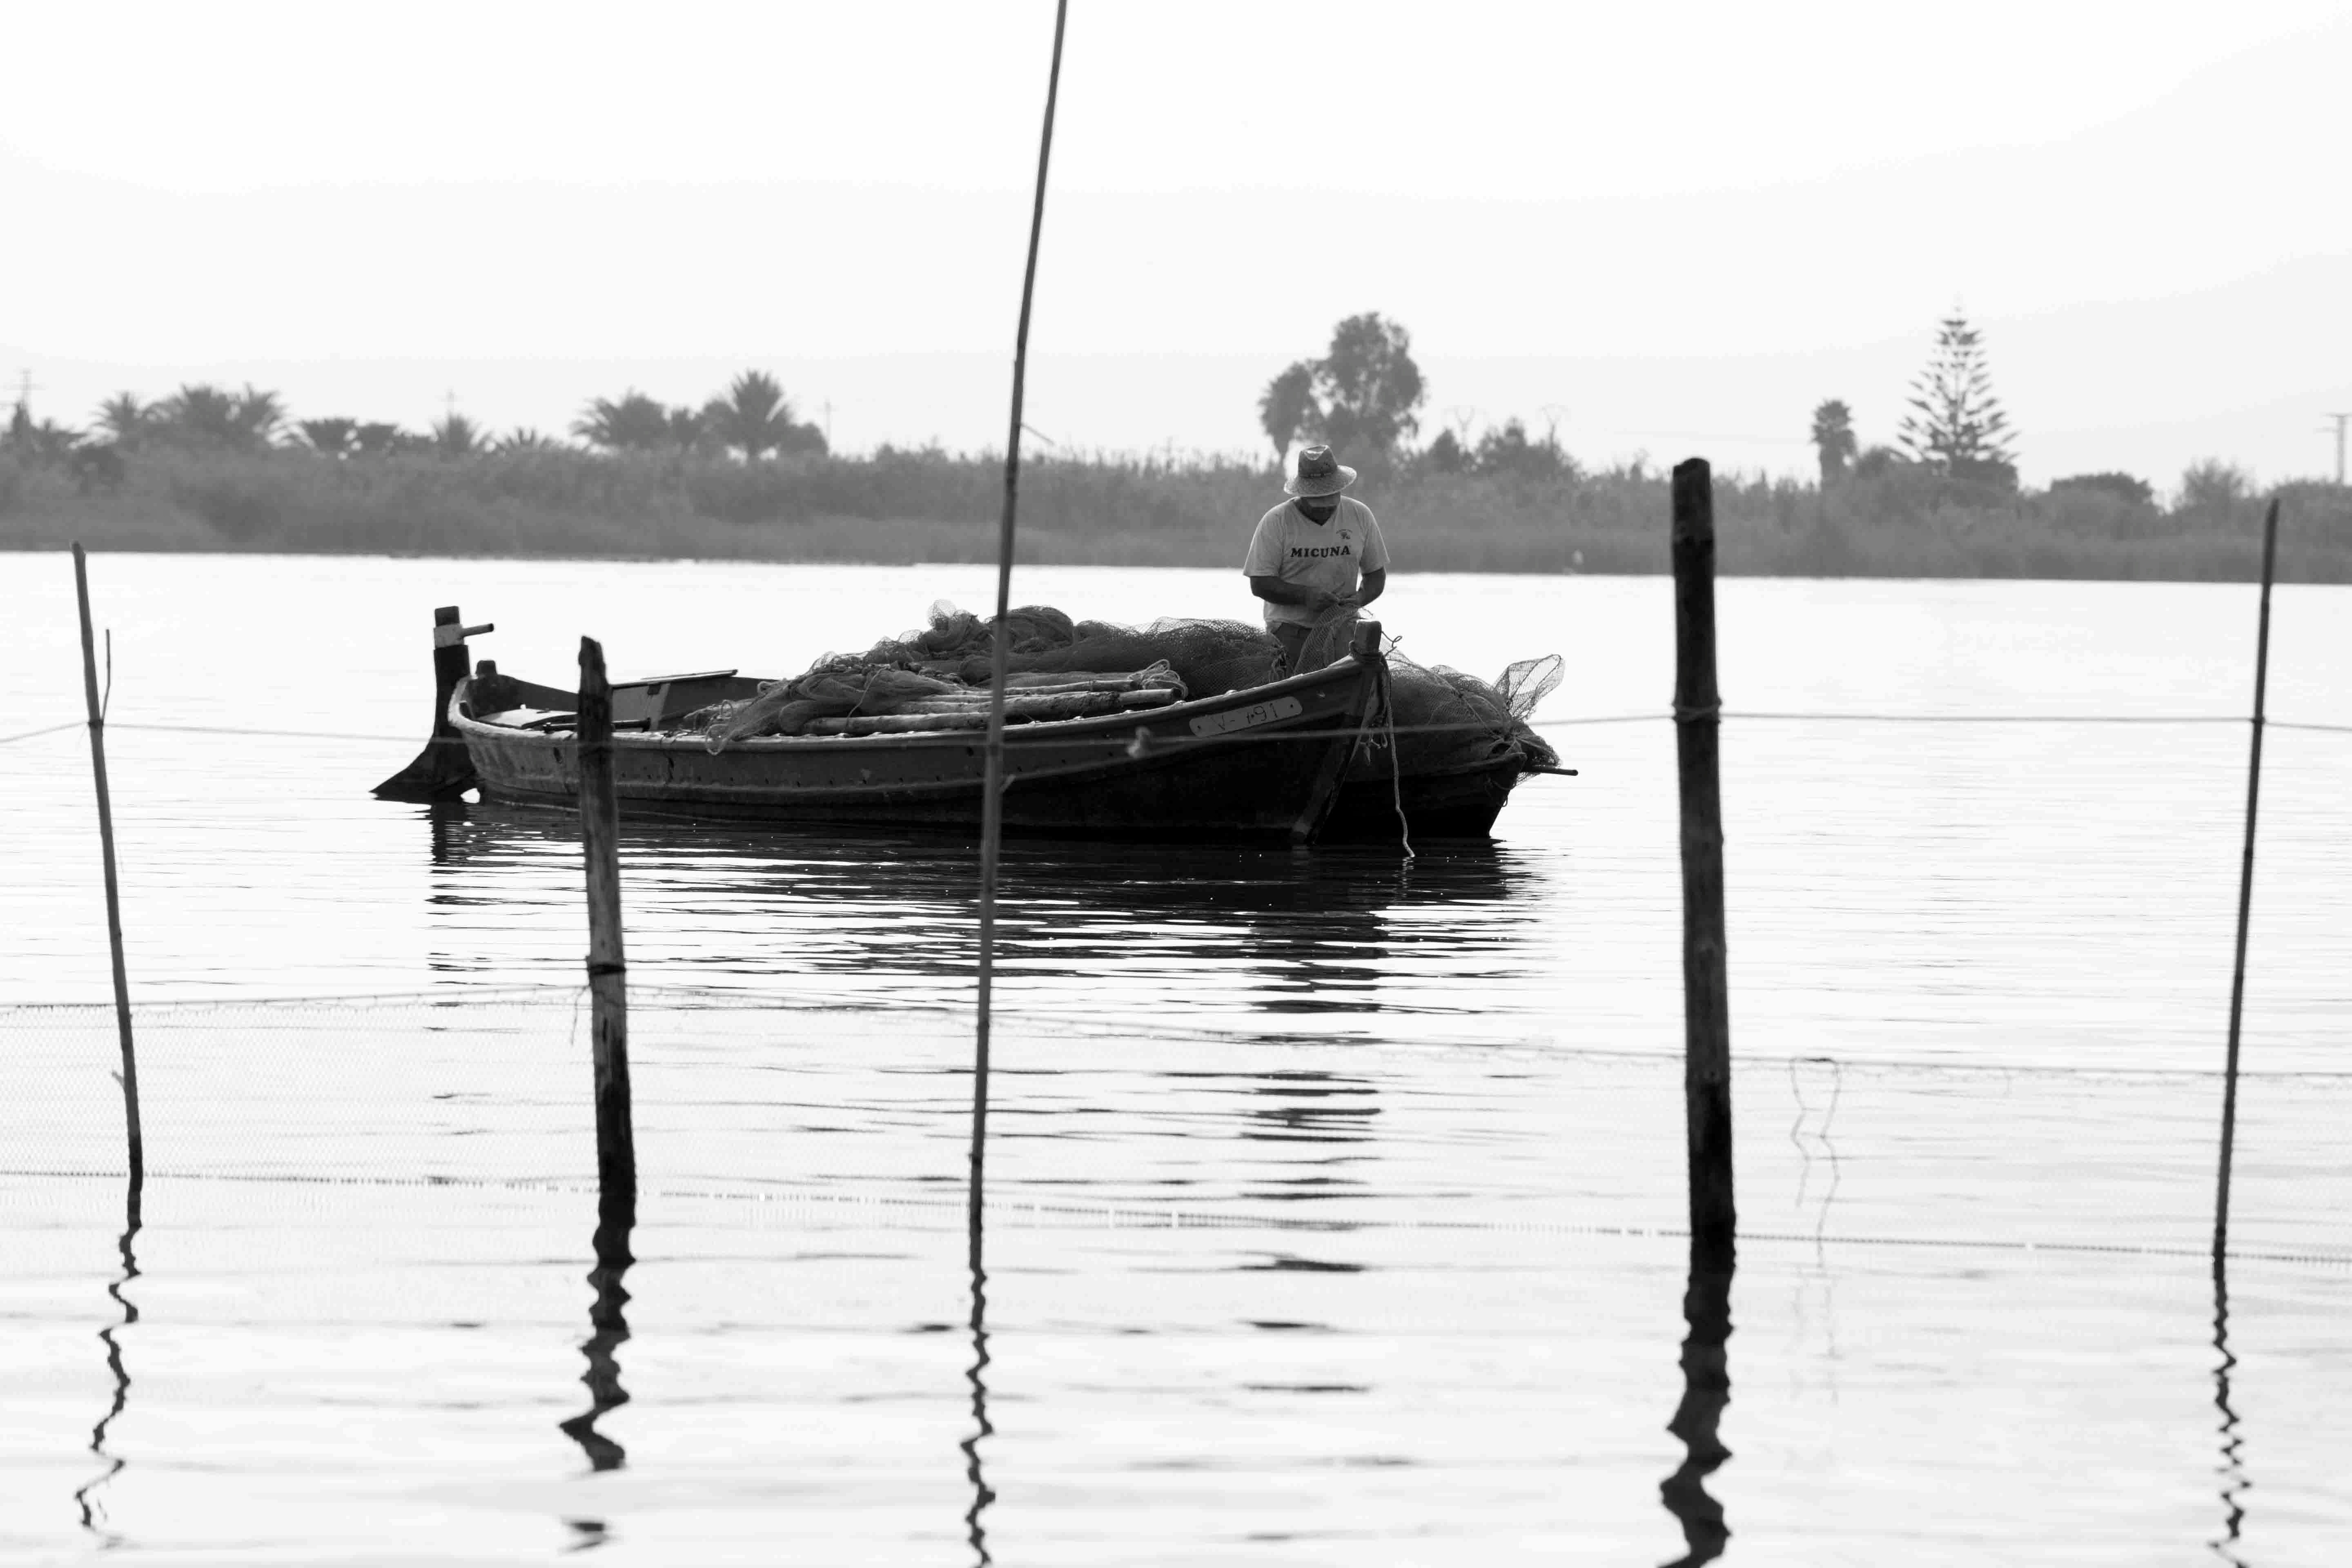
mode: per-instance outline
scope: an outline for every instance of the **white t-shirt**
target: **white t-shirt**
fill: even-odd
[[[1289,500],[1265,513],[1257,525],[1245,558],[1244,574],[1252,577],[1271,576],[1340,596],[1357,592],[1360,572],[1386,571],[1390,558],[1372,511],[1361,502],[1342,495],[1328,522],[1316,524]],[[1306,606],[1262,602],[1265,622],[1269,627],[1283,622],[1311,626],[1319,613]]]

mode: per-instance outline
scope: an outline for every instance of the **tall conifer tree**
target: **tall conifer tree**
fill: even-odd
[[[1937,343],[1928,363],[1913,384],[1908,413],[1900,424],[1897,441],[1912,458],[1948,477],[1986,477],[2014,472],[2008,416],[1991,390],[1980,334],[1958,310],[1940,322]]]

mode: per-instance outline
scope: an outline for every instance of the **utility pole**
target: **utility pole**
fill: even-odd
[[[1539,410],[1548,421],[1547,444],[1554,447],[1558,446],[1557,426],[1569,410],[1568,406],[1553,404],[1543,405]]]
[[[2347,423],[2352,423],[2352,412],[2333,412],[2322,416],[2332,420],[2336,450],[2335,484],[2341,489],[2347,482]]]
[[[0,440],[19,441],[29,444],[33,441],[35,433],[30,412],[29,395],[37,388],[29,370],[20,369],[18,375],[18,390],[14,410],[5,428],[0,430]]]

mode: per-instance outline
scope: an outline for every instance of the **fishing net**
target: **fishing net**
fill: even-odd
[[[1261,685],[1290,673],[1277,639],[1258,626],[1233,620],[1163,618],[1141,627],[1074,619],[1055,607],[1034,605],[1014,610],[1004,619],[1009,689],[1070,691],[1074,683],[1157,688],[1196,699]],[[750,736],[806,733],[816,722],[853,716],[933,712],[940,700],[988,688],[997,631],[995,622],[942,601],[933,606],[928,626],[853,654],[828,654],[794,679],[769,683],[756,697],[704,710],[687,720],[716,749]],[[1559,656],[1513,664],[1495,684],[1444,667],[1428,667],[1390,655],[1399,766],[1407,773],[1444,772],[1518,758],[1526,767],[1556,765],[1557,754],[1528,726],[1534,706],[1563,679]],[[1345,608],[1317,622],[1297,660],[1300,670],[1324,668],[1346,654],[1357,616]],[[1386,775],[1390,762],[1360,755],[1349,775]]]
[[[1558,654],[1514,663],[1493,684],[1446,666],[1425,667],[1392,652],[1389,656],[1399,772],[1408,776],[1470,768],[1517,757],[1523,770],[1558,765],[1558,752],[1530,728],[1529,720],[1537,703],[1562,682],[1565,664]],[[1350,780],[1386,774],[1386,760],[1360,754],[1346,775]]]
[[[1523,769],[1558,765],[1558,753],[1531,729],[1529,721],[1538,703],[1562,682],[1565,662],[1557,655],[1511,664],[1493,684],[1447,666],[1424,666],[1391,649],[1387,654],[1397,750],[1395,770],[1408,776],[1466,770],[1517,758]],[[1340,607],[1316,621],[1297,659],[1301,669],[1319,668],[1346,654],[1358,619],[1354,607]],[[1391,761],[1376,750],[1359,752],[1345,775],[1350,781],[1390,776]]]
[[[962,689],[960,683],[888,664],[866,664],[853,656],[827,656],[808,672],[793,680],[769,683],[753,698],[709,709],[688,717],[688,724],[709,734],[714,752],[731,741],[760,735],[804,733],[816,719],[899,711],[906,699],[944,695]]]
[[[1235,620],[1161,618],[1142,628],[1097,621],[1075,622],[1052,607],[1034,606],[1012,612],[1008,667],[1014,675],[1129,672],[1166,662],[1192,697],[1206,697],[1269,682],[1283,674],[1281,646],[1264,630]],[[930,629],[909,637],[971,685],[985,686],[991,679],[992,650],[991,624],[943,603],[934,607]]]

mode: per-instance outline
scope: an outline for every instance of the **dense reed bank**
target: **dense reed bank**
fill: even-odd
[[[892,563],[991,558],[1003,474],[995,457],[884,448],[867,457],[795,456],[752,463],[702,454],[594,454],[562,448],[447,458],[420,451],[339,459],[300,450],[136,452],[117,474],[0,457],[0,549],[55,549],[73,541],[116,550],[642,558],[677,557]],[[2255,573],[2262,494],[2195,494],[2168,508],[2133,492],[2073,483],[2023,493],[1899,468],[1853,476],[1830,487],[1740,475],[1718,476],[1722,568],[1748,574],[2238,579]],[[1645,468],[1527,473],[1450,471],[1411,458],[1358,487],[1387,529],[1402,571],[1647,573],[1664,569],[1665,475]],[[1021,553],[1032,563],[1234,566],[1255,519],[1280,494],[1275,468],[1241,462],[1047,458],[1024,466]],[[2281,574],[2302,580],[2352,581],[2352,491],[2321,484],[2285,485]]]

